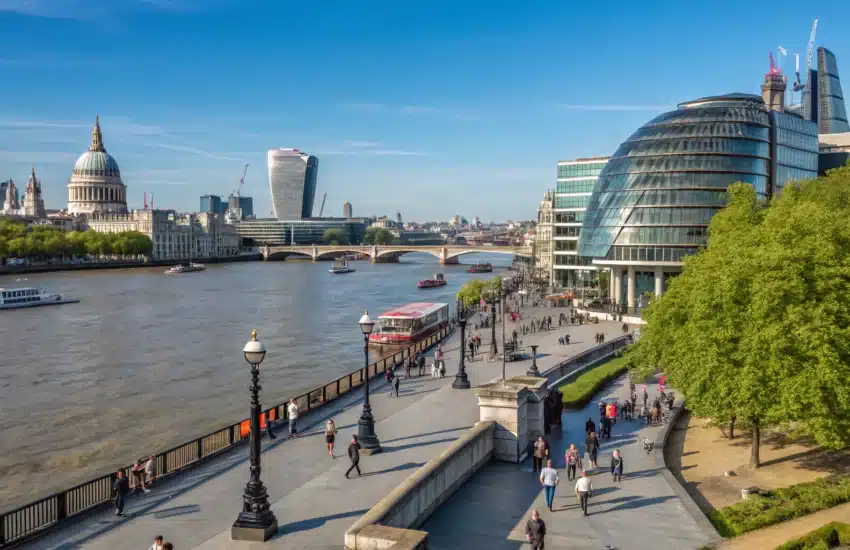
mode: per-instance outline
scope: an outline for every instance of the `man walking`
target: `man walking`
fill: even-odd
[[[292,399],[288,407],[289,429],[289,433],[290,437],[294,437],[297,433],[297,421],[299,413],[299,409],[295,399]]]
[[[549,445],[542,436],[539,436],[533,447],[533,472],[541,471],[545,460],[549,457]]]
[[[398,376],[394,376],[392,380],[392,393],[396,396],[394,397],[399,397],[399,394],[400,380]]]
[[[129,482],[126,477],[123,470],[117,470],[117,477],[113,484],[114,500],[116,509],[115,514],[117,516],[123,516],[123,512],[126,496],[129,492]]]
[[[352,439],[348,449],[348,454],[351,464],[350,468],[345,472],[345,477],[348,478],[351,471],[356,469],[358,477],[362,476],[359,467],[359,462],[360,454],[359,456],[360,446],[357,435],[352,435]]]
[[[545,524],[539,516],[537,509],[533,509],[531,519],[529,519],[526,525],[526,536],[533,550],[544,550],[544,539],[546,532]]]
[[[540,481],[544,488],[545,498],[546,504],[549,511],[552,512],[553,501],[556,487],[559,483],[559,477],[556,470],[552,466],[552,461],[548,459],[546,467],[541,470]]]
[[[590,479],[587,475],[586,471],[582,471],[582,477],[577,482],[575,488],[575,494],[579,499],[581,508],[585,517],[587,514],[588,501],[592,493],[592,483]]]

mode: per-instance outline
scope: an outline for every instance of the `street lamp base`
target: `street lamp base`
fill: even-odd
[[[255,514],[242,512],[232,526],[231,531],[231,540],[258,542],[264,542],[268,540],[276,534],[278,529],[278,523],[273,513],[269,510],[267,513]]]
[[[534,368],[535,369],[529,369],[526,373],[527,376],[538,377],[540,377],[540,373],[538,369]]]
[[[452,388],[457,389],[470,389],[471,387],[468,377],[465,372],[463,373],[458,373],[455,378],[454,382],[452,384]]]
[[[369,414],[368,418],[361,417],[358,423],[358,438],[360,446],[360,450],[361,454],[368,455],[376,454],[382,451],[379,440],[374,430],[374,421]]]

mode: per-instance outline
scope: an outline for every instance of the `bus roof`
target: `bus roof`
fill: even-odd
[[[405,318],[414,319],[422,317],[437,311],[448,305],[444,303],[410,303],[388,311],[380,315],[379,318]]]

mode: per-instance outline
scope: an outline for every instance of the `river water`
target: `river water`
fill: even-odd
[[[255,327],[268,352],[262,367],[262,404],[269,407],[361,367],[363,338],[357,323],[365,308],[374,316],[392,307],[415,300],[454,302],[454,294],[469,277],[463,265],[440,267],[431,255],[409,254],[398,264],[351,263],[357,272],[340,277],[328,274],[329,262],[259,262],[211,265],[204,272],[168,277],[158,268],[72,272],[0,277],[0,287],[40,286],[82,300],[77,304],[0,312],[0,512],[129,464],[141,456],[187,441],[247,416],[249,369],[240,351]],[[439,289],[418,290],[415,283],[437,271],[445,272],[448,285]],[[490,261],[496,266],[509,266],[509,256],[469,255],[465,262]]]

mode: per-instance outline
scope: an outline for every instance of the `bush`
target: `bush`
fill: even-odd
[[[722,536],[731,537],[806,515],[845,503],[850,502],[850,475],[831,475],[811,482],[803,483],[753,496],[747,499],[715,511],[708,517]]]
[[[850,524],[836,522],[832,522],[801,537],[789,541],[779,546],[776,550],[825,550],[843,545],[850,545]]]
[[[573,381],[567,383],[559,388],[563,394],[564,408],[581,409],[591,400],[593,396],[603,385],[624,373],[628,368],[627,360],[623,357],[616,357],[582,374]]]

